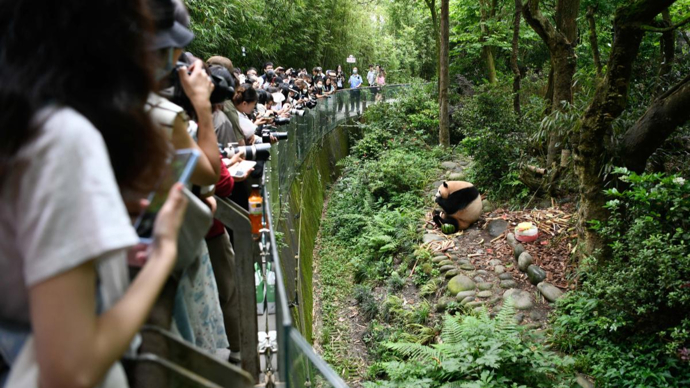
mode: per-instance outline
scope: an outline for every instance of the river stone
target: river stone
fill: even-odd
[[[519,310],[526,310],[532,308],[534,305],[531,295],[529,292],[517,289],[512,289],[505,292],[503,297],[505,301],[509,298],[513,298],[515,308]]]
[[[480,307],[484,305],[484,301],[473,301],[475,302],[470,302],[465,305],[466,306],[471,308],[474,307]]]
[[[494,272],[498,274],[503,274],[505,271],[505,267],[502,265],[496,265],[494,268]]]
[[[453,265],[445,265],[440,268],[441,273],[442,272],[444,272],[455,269],[455,266]]]
[[[528,267],[533,264],[533,259],[531,255],[527,252],[523,252],[519,255],[518,260],[518,269],[523,272],[526,272]]]
[[[480,276],[476,276],[474,278],[473,276],[473,280],[476,282],[474,283],[481,283],[485,282],[484,278]]]
[[[466,175],[464,173],[460,172],[453,172],[448,175],[448,179],[451,181],[461,181],[465,179],[466,177]]]
[[[536,285],[543,281],[546,277],[546,272],[538,266],[536,265],[530,265],[527,269],[527,275],[533,285]]]
[[[500,283],[500,287],[504,289],[508,289],[512,288],[517,287],[517,283],[514,280],[510,279],[508,280],[502,280]]]
[[[514,248],[514,259],[517,260],[521,254],[525,251],[524,246],[521,244],[517,244]]]
[[[506,220],[500,219],[494,219],[496,220],[491,220],[488,225],[488,230],[489,234],[493,237],[496,237],[501,235],[506,231],[508,226],[508,222]]]
[[[460,304],[464,306],[471,302],[472,302],[476,299],[475,298],[474,296],[468,296],[464,298],[463,298]]]
[[[576,383],[582,388],[595,388],[595,384],[593,383],[586,377],[582,374],[578,373],[576,379]]]
[[[501,265],[502,263],[502,261],[497,259],[493,259],[489,261],[489,265],[494,266]]]
[[[483,291],[485,290],[489,290],[493,288],[493,283],[489,282],[481,282],[477,284],[478,288],[478,289]]]
[[[439,263],[445,260],[448,260],[448,257],[444,255],[439,255],[441,256],[436,256],[431,260],[435,263]]]
[[[524,319],[524,315],[523,313],[519,313],[515,315],[514,318],[515,323],[520,324]]]
[[[461,263],[460,268],[467,271],[474,271],[475,269],[475,268],[472,264],[466,263],[468,264],[462,264]]]
[[[480,291],[476,296],[480,298],[488,298],[492,296],[493,295],[491,291]]]
[[[501,297],[496,295],[495,295],[489,299],[487,303],[491,305],[495,305],[497,302],[501,300]]]
[[[494,206],[493,205],[489,200],[486,199],[482,201],[482,209],[483,213],[489,213],[493,211],[494,210]]]
[[[454,265],[453,261],[446,258],[446,259],[438,263],[440,266],[453,265]]]
[[[474,297],[476,293],[474,290],[470,290],[468,291],[464,291],[460,292],[456,295],[456,299],[458,300],[462,300],[470,296]]]
[[[502,273],[498,275],[499,279],[504,280],[511,280],[513,279],[513,275],[511,273],[505,272],[507,273]]]
[[[544,315],[541,311],[537,310],[532,310],[530,313],[530,319],[532,319],[534,321],[540,321],[544,319]]]
[[[508,235],[507,233],[506,239],[509,245],[513,248],[515,248],[515,247],[518,243],[513,233],[509,233]]]
[[[475,290],[475,284],[473,280],[468,277],[463,275],[457,275],[450,280],[447,287],[450,294],[455,295],[462,291]]]
[[[481,269],[476,271],[478,275],[480,275],[485,276],[489,274],[488,271]]]
[[[467,259],[466,259],[462,258],[464,259],[459,259],[458,258],[457,263],[461,265],[466,264],[470,264],[470,261]]]
[[[459,166],[464,166],[462,167],[469,165],[469,162],[465,160],[461,160],[457,162]]]
[[[450,278],[454,276],[458,275],[459,271],[456,269],[451,269],[446,272],[445,275],[446,278]]]
[[[447,307],[448,303],[452,302],[453,300],[447,297],[441,297],[438,301],[437,305],[436,306],[436,311],[440,312],[445,311],[446,307]]]
[[[423,236],[423,243],[427,244],[428,243],[436,241],[443,241],[444,239],[445,238],[439,235],[428,233]]]
[[[434,229],[435,226],[432,224],[426,224],[425,229],[432,230],[430,229]]]
[[[446,162],[441,163],[441,167],[445,169],[450,170],[457,168],[458,166],[457,164],[453,162],[448,161]]]
[[[562,296],[563,292],[558,288],[546,282],[542,282],[537,285],[537,287],[544,297],[549,301],[554,302]]]

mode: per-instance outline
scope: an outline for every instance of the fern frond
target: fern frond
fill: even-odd
[[[505,300],[501,309],[495,318],[496,323],[499,330],[512,331],[516,330],[518,325],[516,323],[514,319],[516,313],[515,304],[513,299],[514,298],[510,297]]]
[[[466,332],[463,325],[461,317],[457,316],[452,316],[447,313],[444,317],[444,323],[442,332],[441,337],[445,343],[456,344],[461,342],[465,340]]]
[[[443,358],[442,352],[438,349],[416,343],[386,343],[385,346],[389,349],[407,358],[424,362],[434,362],[438,365],[442,362]]]

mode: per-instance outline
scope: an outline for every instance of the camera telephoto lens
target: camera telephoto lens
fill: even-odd
[[[276,117],[274,120],[274,124],[277,125],[285,125],[290,123],[290,118],[288,117]]]
[[[270,157],[270,153],[271,145],[270,143],[250,145],[248,146],[241,146],[236,143],[229,143],[230,147],[226,148],[227,155],[228,158],[240,152],[244,153],[244,160],[261,161],[267,161]]]

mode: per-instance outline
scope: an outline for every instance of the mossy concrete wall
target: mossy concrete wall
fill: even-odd
[[[338,127],[322,138],[320,142],[312,147],[289,188],[288,198],[281,197],[282,209],[273,209],[277,223],[276,230],[283,234],[284,245],[279,249],[285,280],[288,302],[299,302],[298,306],[291,311],[294,324],[308,341],[312,343],[312,326],[313,306],[312,279],[313,257],[316,238],[319,231],[324,204],[329,186],[341,175],[336,163],[349,154],[349,136],[346,127]],[[297,270],[300,274],[299,299],[295,296]],[[299,268],[297,269],[297,255],[299,251]]]

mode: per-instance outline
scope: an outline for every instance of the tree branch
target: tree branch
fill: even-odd
[[[669,26],[669,27],[662,28],[648,25],[644,25],[641,27],[644,31],[662,33],[670,32],[675,30],[689,23],[690,23],[690,16],[677,24]]]
[[[641,118],[626,132],[621,143],[621,158],[623,165],[632,171],[640,173],[644,171],[648,159],[679,126],[690,120],[690,109],[686,109],[690,104],[690,74],[670,90],[654,102]]]
[[[565,37],[557,31],[555,27],[551,24],[547,18],[543,16],[539,9],[539,4],[540,0],[529,0],[522,6],[522,12],[525,20],[541,38],[548,47],[553,50],[558,42],[559,39],[565,39]]]

